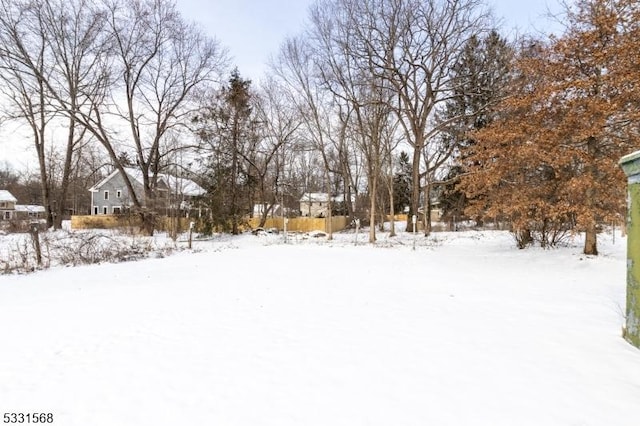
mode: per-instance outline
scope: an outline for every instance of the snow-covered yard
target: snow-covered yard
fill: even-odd
[[[404,235],[392,244],[381,235],[379,246],[353,245],[354,234],[338,234],[335,241],[295,238],[282,245],[282,235],[223,237],[196,243],[197,251],[133,262],[52,269],[32,274],[0,276],[0,415],[6,412],[53,412],[55,425],[222,425],[227,426],[496,425],[597,425],[636,426],[640,420],[640,352],[621,339],[625,291],[625,240],[603,235],[600,242],[601,257],[582,256],[579,241],[558,250],[516,250],[507,232],[438,233],[426,241],[421,236],[414,252],[411,237]]]

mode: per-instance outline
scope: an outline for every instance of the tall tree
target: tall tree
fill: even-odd
[[[299,36],[286,39],[282,46],[278,58],[272,69],[292,93],[292,100],[303,117],[305,142],[322,160],[323,182],[321,186],[330,196],[336,189],[333,184],[336,180],[331,178],[339,175],[349,197],[352,188],[356,188],[348,161],[352,155],[352,147],[347,143],[346,134],[349,112],[346,104],[337,101],[330,91],[323,88],[320,82],[317,57],[318,53],[308,39]],[[328,239],[332,239],[331,221],[329,217]],[[332,209],[330,197],[327,212],[330,217]],[[307,187],[305,193],[311,188]]]
[[[411,166],[409,154],[404,151],[401,151],[397,159],[397,170],[394,176],[394,182],[393,186],[394,190],[393,201],[394,199],[394,210],[397,212],[404,212],[406,208],[410,205],[411,197],[411,188],[412,184],[411,179]]]
[[[438,112],[438,121],[448,123],[439,136],[443,148],[452,151],[451,164],[443,181],[440,202],[444,217],[452,219],[462,217],[467,203],[464,192],[457,187],[458,177],[466,172],[467,160],[465,154],[475,142],[472,133],[485,127],[493,121],[496,114],[496,105],[507,95],[506,91],[511,75],[511,66],[515,49],[494,29],[485,36],[472,36],[465,46],[461,55],[452,69],[456,81],[451,96]]]
[[[549,236],[565,229],[576,229],[586,232],[584,254],[597,254],[597,224],[617,219],[624,209],[625,189],[624,179],[616,164],[621,156],[639,147],[635,119],[639,109],[625,93],[638,87],[638,74],[629,73],[625,65],[616,68],[617,59],[627,54],[620,50],[620,46],[640,48],[640,40],[637,36],[638,3],[634,2],[599,0],[579,0],[566,12],[568,25],[564,34],[547,42],[530,43],[522,49],[516,65],[517,77],[511,90],[513,95],[502,103],[500,117],[492,124],[477,133],[477,144],[469,150],[472,173],[463,179],[465,190],[474,199],[473,210],[486,212],[489,216],[503,215],[509,218],[516,232],[539,231],[542,235],[542,243],[549,243]]]
[[[377,207],[376,203],[382,171],[390,152],[397,120],[392,109],[394,95],[388,84],[381,76],[383,70],[376,68],[369,52],[360,48],[367,42],[358,38],[363,36],[369,39],[374,34],[357,30],[366,24],[367,15],[360,2],[349,0],[329,0],[315,4],[311,14],[311,40],[316,50],[317,69],[320,75],[320,84],[332,93],[336,103],[343,105],[343,110],[349,112],[344,115],[349,138],[361,153],[365,164],[369,195],[369,242],[376,242],[375,230]]]
[[[217,214],[213,219],[213,224],[225,228],[230,225],[230,230],[234,235],[239,233],[242,219],[251,209],[251,194],[257,183],[250,163],[255,162],[254,151],[256,136],[256,124],[250,80],[243,79],[237,69],[232,72],[227,84],[221,89],[213,104],[206,107],[196,119],[196,123],[199,127],[198,133],[202,142],[201,151],[207,160],[204,165],[203,173],[206,177],[205,184],[210,193],[209,206]]]
[[[262,211],[260,226],[264,226],[270,210],[280,201],[283,216],[285,212],[285,198],[290,198],[294,188],[291,179],[291,168],[286,166],[292,162],[296,149],[296,145],[299,140],[298,131],[302,125],[302,118],[300,113],[289,101],[288,92],[279,81],[272,77],[268,77],[262,84],[256,104],[256,118],[263,131],[263,137],[259,139],[260,144],[255,161],[251,163],[259,178],[259,202],[264,203]],[[270,192],[271,199],[267,199]]]
[[[9,1],[1,0],[0,5],[0,51],[2,91],[10,106],[6,112],[10,119],[25,120],[31,131],[39,169],[41,188],[41,202],[44,206],[48,227],[53,226],[53,220],[52,183],[48,172],[47,155],[52,145],[49,139],[48,127],[56,113],[50,106],[48,95],[47,82],[53,71],[49,65],[52,59],[48,46],[47,36],[39,13],[40,9],[30,2],[24,1]]]
[[[436,0],[378,0],[365,2],[367,15],[366,24],[354,29],[363,33],[358,39],[364,43],[363,47],[376,69],[382,70],[380,76],[387,82],[397,95],[395,111],[400,121],[407,143],[412,147],[412,190],[408,226],[412,215],[418,213],[422,189],[426,203],[429,198],[429,178],[435,175],[435,171],[447,161],[451,150],[442,150],[436,137],[447,123],[437,122],[435,116],[438,105],[444,103],[450,96],[455,84],[451,68],[455,64],[467,41],[473,35],[486,31],[486,15],[480,2],[476,0],[444,1]],[[428,217],[425,213],[425,232],[428,232],[426,221]],[[421,179],[425,177],[425,184],[421,185]]]
[[[95,90],[99,90],[99,84],[102,77],[102,72],[94,72],[95,67],[100,61],[99,54],[104,52],[108,38],[101,32],[105,21],[105,15],[88,0],[46,0],[37,10],[40,24],[46,37],[51,56],[56,65],[48,86],[54,86],[64,98],[72,111],[77,111],[87,100],[87,95],[82,92],[90,93]],[[61,228],[62,220],[68,209],[68,197],[73,175],[79,172],[72,167],[78,162],[81,145],[87,143],[86,128],[79,126],[74,113],[66,115],[66,140],[61,160],[61,171],[55,198],[54,227]]]

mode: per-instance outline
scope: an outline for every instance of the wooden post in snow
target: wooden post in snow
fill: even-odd
[[[42,256],[40,243],[39,238],[39,231],[38,226],[40,225],[36,222],[30,223],[30,232],[34,246],[36,257],[37,262],[38,266],[42,266]]]
[[[627,275],[626,320],[623,329],[623,335],[625,339],[635,346],[640,348],[640,150],[621,159],[620,164],[628,179],[627,218]]]

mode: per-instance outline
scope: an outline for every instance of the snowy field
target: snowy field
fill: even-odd
[[[272,426],[423,426],[427,425],[636,426],[640,423],[640,352],[620,338],[624,312],[626,239],[600,236],[601,257],[583,257],[579,239],[559,250],[516,250],[508,232],[436,233],[412,250],[412,237],[404,235],[391,243],[382,233],[377,248],[362,242],[355,247],[353,234],[337,234],[335,240],[293,238],[285,246],[280,235],[221,237],[195,243],[195,250],[134,262],[55,268],[30,274],[0,276],[0,413],[52,413],[55,426],[171,425]]]

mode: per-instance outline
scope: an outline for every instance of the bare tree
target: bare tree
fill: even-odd
[[[263,205],[260,227],[264,225],[270,209],[276,204],[278,196],[280,196],[282,213],[284,218],[285,206],[284,200],[286,193],[291,192],[291,182],[287,181],[286,165],[299,136],[298,131],[302,124],[301,116],[298,110],[288,102],[287,92],[275,78],[266,78],[262,84],[260,93],[257,98],[256,107],[257,118],[262,126],[263,134],[259,155],[259,161],[254,164],[260,180],[260,202],[267,203],[267,188],[270,184],[272,190],[269,205]]]
[[[6,83],[4,91],[18,112],[14,117],[27,121],[32,129],[40,171],[40,179],[43,188],[42,202],[45,206],[48,224],[60,229],[63,217],[68,211],[68,191],[77,152],[83,143],[87,143],[85,129],[79,128],[73,114],[65,114],[66,110],[75,111],[87,100],[80,92],[98,88],[99,77],[92,71],[103,50],[99,44],[105,42],[101,34],[104,22],[103,16],[85,0],[70,1],[48,0],[40,3],[26,2],[2,2],[2,38],[4,47],[0,53],[3,63],[1,76]],[[60,152],[53,131],[45,132],[47,125],[53,121],[57,125],[67,116],[66,142]]]
[[[47,152],[48,146],[47,127],[56,114],[48,103],[46,79],[52,74],[49,65],[50,57],[47,47],[47,40],[39,21],[36,10],[29,2],[0,0],[0,52],[2,87],[3,94],[9,101],[10,107],[6,113],[10,119],[25,121],[30,128],[38,162],[41,186],[41,201],[44,206],[48,226],[53,226],[53,218],[51,194],[52,190],[47,168]]]
[[[181,18],[172,2],[161,0],[141,0],[131,1],[107,0],[103,2],[50,0],[41,3],[1,0],[1,25],[3,68],[13,98],[22,101],[22,116],[29,116],[42,171],[43,201],[50,212],[50,190],[44,157],[44,128],[49,120],[62,114],[68,119],[68,134],[63,164],[59,208],[63,209],[72,163],[72,152],[84,138],[84,131],[88,132],[106,151],[115,167],[120,170],[131,195],[132,204],[141,214],[145,230],[149,233],[153,231],[153,208],[157,178],[168,145],[162,141],[187,121],[195,106],[191,95],[201,86],[212,82],[225,62],[225,53],[215,41],[203,35],[202,31]],[[120,159],[123,151],[133,151],[142,174],[144,197],[138,197]]]
[[[106,37],[101,33],[106,17],[87,0],[48,0],[37,9],[38,17],[55,65],[48,84],[56,89],[72,112],[78,111],[87,101],[87,95],[100,88],[101,72],[94,72],[100,62],[99,54],[105,51]],[[87,143],[86,128],[79,126],[74,113],[66,114],[67,124],[67,133],[64,153],[61,160],[62,167],[54,215],[54,227],[60,229],[63,217],[66,213],[68,200],[68,192],[73,174],[74,157],[83,143]]]
[[[460,0],[454,1],[432,0],[370,0],[362,3],[358,10],[363,15],[364,25],[354,26],[353,30],[359,42],[357,47],[372,63],[372,68],[380,71],[380,77],[389,84],[397,96],[394,107],[407,141],[413,150],[412,169],[412,194],[408,225],[411,215],[418,213],[421,187],[419,178],[431,176],[431,170],[420,171],[425,153],[435,152],[429,145],[437,142],[436,136],[447,123],[439,123],[434,119],[437,105],[446,101],[451,95],[456,82],[450,70],[467,41],[473,35],[486,30],[486,15],[479,0]],[[435,167],[432,161],[425,161],[426,166]],[[443,160],[439,159],[437,164],[443,164]],[[455,120],[461,117],[450,117]]]
[[[278,61],[274,66],[274,71],[294,94],[293,101],[303,115],[305,134],[309,145],[318,152],[322,159],[324,167],[324,186],[329,194],[329,204],[327,209],[328,223],[331,225],[332,193],[337,190],[332,183],[331,175],[339,175],[344,186],[345,200],[350,200],[352,189],[357,188],[350,168],[349,161],[352,156],[352,146],[347,143],[347,130],[349,113],[348,106],[341,102],[320,85],[318,63],[312,44],[301,37],[287,39],[281,49]],[[332,239],[332,230],[329,224],[328,237]]]
[[[375,232],[378,186],[384,163],[384,156],[389,154],[389,147],[396,121],[392,110],[394,95],[389,85],[381,76],[383,70],[377,68],[372,58],[372,53],[366,49],[366,41],[358,38],[363,36],[368,39],[373,36],[373,28],[368,25],[366,4],[351,0],[329,0],[318,4],[312,10],[312,23],[311,40],[316,45],[319,71],[322,84],[337,98],[337,102],[343,102],[350,113],[348,118],[350,138],[362,153],[366,166],[370,205],[369,209],[370,223],[369,241],[373,243],[376,239]]]
[[[133,207],[139,212],[146,232],[153,233],[155,188],[164,156],[169,154],[161,149],[172,145],[161,142],[187,121],[196,107],[191,96],[201,86],[212,82],[225,62],[225,53],[215,41],[205,36],[201,30],[183,20],[172,3],[164,0],[143,0],[131,1],[107,0],[101,10],[105,17],[103,32],[110,42],[107,49],[100,52],[102,61],[94,64],[101,78],[98,84],[81,88],[80,95],[84,97],[84,103],[76,108],[58,94],[57,98],[64,106],[64,112],[88,130],[107,152],[113,164],[121,173],[129,190]],[[142,177],[144,198],[138,197],[119,154],[123,151],[133,151]]]

